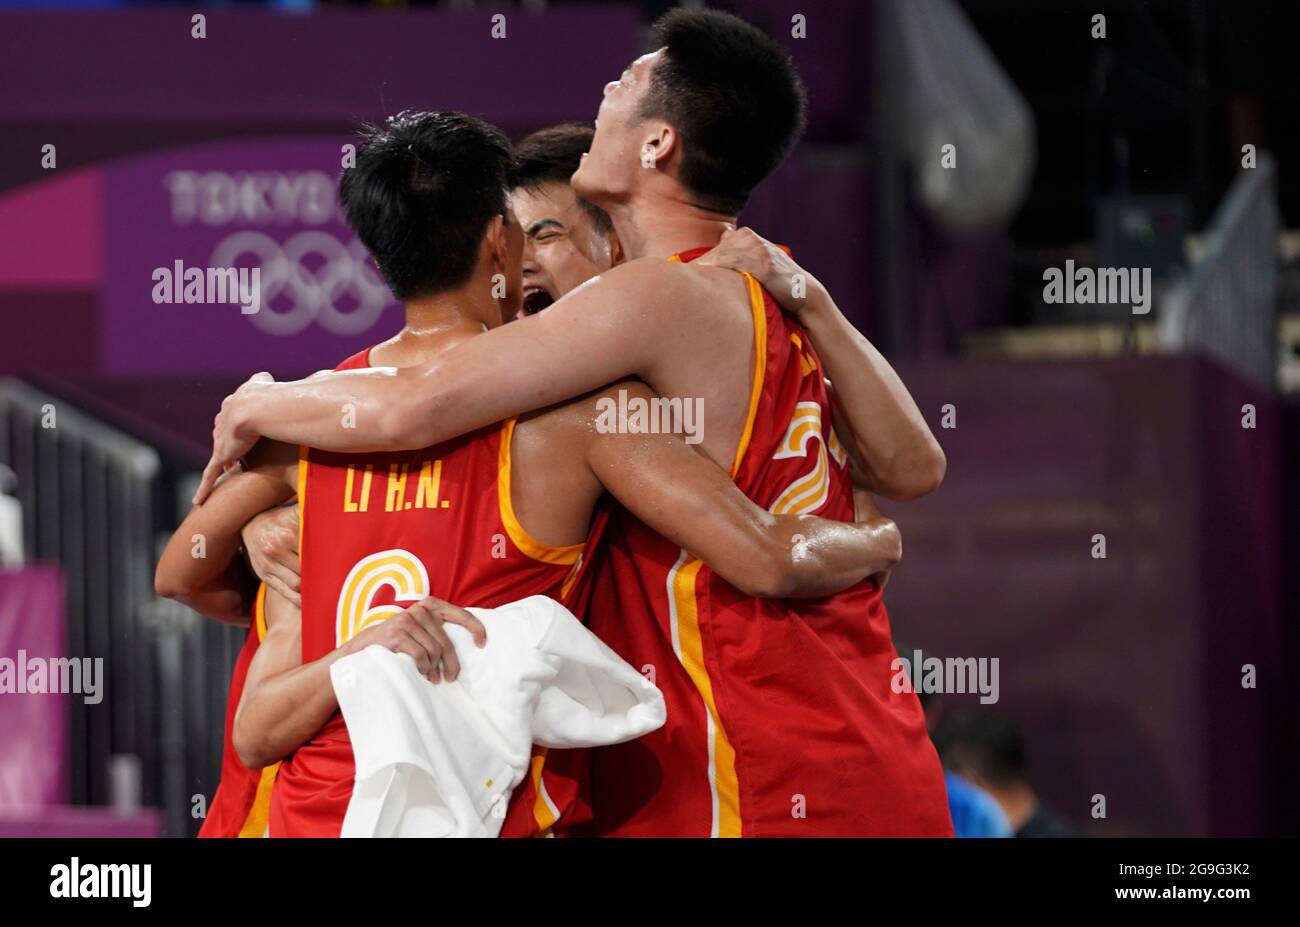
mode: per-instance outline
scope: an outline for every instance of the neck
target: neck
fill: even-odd
[[[490,294],[490,285],[480,285],[477,277],[458,289],[430,296],[412,298],[404,303],[405,321],[403,328],[391,338],[375,347],[370,354],[372,364],[383,366],[408,366],[420,363],[431,354],[450,347],[468,337],[481,334],[485,327],[491,328],[500,323],[500,311]]]
[[[716,245],[728,225],[735,226],[736,218],[706,210],[689,202],[684,196],[670,198],[662,197],[633,199],[607,207],[627,260],[645,257],[664,258],[692,248]]]
[[[489,273],[477,269],[472,277],[460,287],[430,296],[412,298],[404,303],[405,315],[405,329],[415,333],[435,334],[463,330],[480,333],[484,327],[493,328],[501,324],[501,307],[493,296],[494,284]]]

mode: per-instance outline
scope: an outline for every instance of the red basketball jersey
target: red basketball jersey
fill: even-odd
[[[615,505],[603,545],[592,559],[588,627],[632,665],[649,674],[666,696],[668,714],[666,726],[630,743],[591,750],[593,832],[604,835],[754,836],[765,835],[951,835],[942,771],[915,694],[892,692],[894,650],[880,588],[870,580],[817,601],[760,599],[743,595],[706,566]],[[846,456],[831,428],[831,408],[820,361],[804,331],[786,316],[754,279],[747,275],[756,346],[748,419],[731,468],[734,481],[756,504],[775,513],[806,513],[852,522],[854,509]],[[676,257],[689,262],[705,248]]]
[[[250,769],[242,763],[233,745],[233,724],[250,665],[259,643],[265,635],[265,598],[267,589],[264,583],[258,590],[251,623],[234,668],[228,693],[220,781],[199,832],[198,837],[262,837],[266,828],[270,792],[279,764],[262,769]]]
[[[372,624],[431,594],[456,604],[492,608],[539,593],[562,601],[581,570],[583,544],[555,548],[532,539],[515,518],[510,497],[512,420],[418,451],[375,454],[336,454],[303,448],[300,457],[298,495],[301,521],[302,607],[302,657],[304,664],[325,656]],[[272,836],[338,836],[350,797],[356,769],[344,717],[337,711],[319,733],[282,762],[272,790],[269,831]],[[546,832],[562,816],[580,816],[585,807],[579,795],[582,764],[556,750],[550,763],[541,749],[535,751],[530,775],[515,790],[501,832],[506,837]],[[368,352],[361,352],[336,369],[367,367]]]

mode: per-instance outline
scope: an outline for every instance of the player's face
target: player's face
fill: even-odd
[[[535,190],[516,189],[511,196],[512,207],[523,234],[522,283],[524,314],[530,315],[543,309],[582,283],[609,268],[611,264],[610,244],[608,238],[597,231],[587,211],[583,209],[569,184],[545,183]]]
[[[662,58],[661,50],[640,57],[630,64],[618,80],[607,83],[596,119],[596,128],[592,144],[572,179],[573,188],[581,196],[598,205],[623,200],[635,187],[639,171],[645,170],[640,163],[645,125],[638,117],[640,102],[648,91],[652,72]]]

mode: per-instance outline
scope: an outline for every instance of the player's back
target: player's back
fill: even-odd
[[[334,454],[304,448],[300,454],[298,492],[301,522],[302,604],[302,662],[320,659],[367,628],[428,595],[489,609],[538,593],[562,600],[568,580],[579,567],[583,543],[555,547],[534,540],[515,517],[511,495],[511,448],[515,422],[511,420],[423,450],[378,454]],[[282,762],[271,799],[270,830],[271,835],[337,835],[350,797],[355,767],[343,717],[337,711],[318,734]],[[341,364],[339,370],[368,366],[366,351]],[[555,812],[554,802],[538,801],[540,813]],[[528,805],[528,799],[517,792],[515,806]]]
[[[669,706],[666,727],[631,743],[592,750],[595,833],[625,835],[950,834],[942,775],[915,695],[892,692],[894,650],[879,587],[869,580],[836,595],[816,600],[762,600],[742,594],[699,561],[615,505],[603,544],[592,560],[590,628],[634,667],[651,668]],[[830,405],[820,362],[808,339],[751,277],[747,277],[754,335],[753,374],[745,422],[731,472],[745,495],[774,513],[812,514],[853,521],[852,489],[845,455],[831,428]],[[688,262],[704,249],[679,256]]]

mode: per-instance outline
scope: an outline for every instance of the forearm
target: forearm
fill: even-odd
[[[232,400],[231,416],[236,433],[339,452],[364,452],[418,448],[438,441],[425,439],[424,425],[432,428],[437,418],[431,414],[416,418],[408,413],[413,389],[428,387],[427,409],[432,414],[437,398],[437,373],[419,368],[371,368],[327,373],[296,381],[246,384]]]
[[[835,388],[837,412],[847,426],[840,435],[869,489],[887,498],[902,500],[914,499],[936,489],[947,467],[943,452],[905,385],[882,354],[845,318],[821,284],[812,284],[799,318],[811,339]]]
[[[244,439],[261,436],[329,451],[358,452],[419,449],[520,414],[578,396],[623,377],[643,375],[653,354],[654,335],[673,318],[658,302],[677,299],[682,284],[673,277],[661,282],[666,263],[649,265],[619,267],[568,294],[545,312],[470,338],[416,367],[339,371],[289,383],[248,383],[230,399],[233,430]]]
[[[340,648],[323,658],[263,679],[248,687],[237,709],[233,737],[241,761],[250,768],[261,768],[284,758],[319,732],[338,707],[329,671],[330,665],[345,654],[345,648]]]
[[[812,516],[779,516],[781,535],[787,535],[789,562],[784,572],[785,597],[818,597],[835,593],[854,585],[868,577],[891,569],[901,558],[901,536],[895,522],[880,515],[857,523],[845,523]]]
[[[257,580],[236,560],[231,562],[226,570],[204,587],[191,589],[182,594],[177,594],[170,597],[205,616],[223,623],[239,627],[248,627],[251,621],[252,604]]]
[[[875,574],[891,569],[901,557],[901,537],[895,523],[877,512],[863,521],[848,523],[807,515],[774,515],[761,510],[737,491],[733,494],[717,494],[713,512],[698,511],[689,525],[669,526],[666,535],[706,562],[720,577],[748,596],[782,598],[815,598],[842,591]],[[654,526],[657,517],[652,513],[646,522]],[[690,514],[690,506],[682,506],[677,511]]]
[[[169,540],[160,558],[155,575],[155,591],[161,596],[180,600],[203,613],[224,621],[229,620],[229,611],[240,597],[247,601],[251,578],[238,561],[242,526],[257,513],[280,503],[291,493],[288,487],[269,469],[234,474],[222,480],[206,504],[193,508]]]

